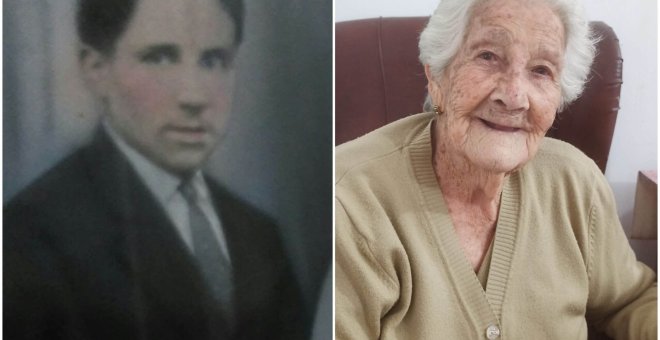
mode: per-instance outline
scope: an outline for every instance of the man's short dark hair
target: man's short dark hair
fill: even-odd
[[[76,16],[77,31],[81,42],[105,54],[111,54],[114,50],[115,44],[126,28],[135,10],[138,0],[78,0],[78,6]],[[237,46],[242,40],[244,11],[243,0],[217,0],[219,5],[227,12],[234,22],[235,32],[234,41]]]

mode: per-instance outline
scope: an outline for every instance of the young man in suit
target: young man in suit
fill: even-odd
[[[93,141],[65,159],[14,198],[4,209],[4,336],[14,339],[297,339],[306,333],[299,293],[275,226],[268,218],[203,175],[200,169],[222,137],[231,102],[234,74],[233,59],[242,37],[243,5],[240,0],[80,0],[77,21],[81,43],[80,64],[90,89],[101,99],[104,107],[103,121]]]

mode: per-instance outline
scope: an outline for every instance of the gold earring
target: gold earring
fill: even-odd
[[[439,116],[443,114],[444,112],[439,109],[441,108],[437,105],[434,105],[433,108],[433,112],[434,112]]]

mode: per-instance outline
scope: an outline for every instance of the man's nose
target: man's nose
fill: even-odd
[[[178,101],[180,109],[186,113],[192,115],[198,115],[202,113],[207,106],[208,100],[206,88],[204,84],[204,75],[202,70],[195,66],[189,66],[184,69],[180,77],[181,84],[178,96]]]
[[[523,69],[511,69],[501,76],[494,91],[491,93],[491,98],[500,108],[509,112],[525,111],[529,109],[529,102],[528,93],[530,84]]]

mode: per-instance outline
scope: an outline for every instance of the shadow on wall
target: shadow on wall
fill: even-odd
[[[274,2],[245,2],[247,7],[246,38],[238,63],[239,67],[237,92],[227,137],[212,160],[210,167],[219,179],[276,218],[281,227],[284,238],[311,310],[313,310],[325,274],[329,267],[332,254],[332,17],[332,2],[325,0],[290,0]]]
[[[615,197],[631,197],[631,202],[616,202],[618,209],[619,220],[620,220],[625,233],[629,238],[631,230],[633,218],[634,201],[635,193],[635,183],[619,182],[609,183],[612,189]]]

